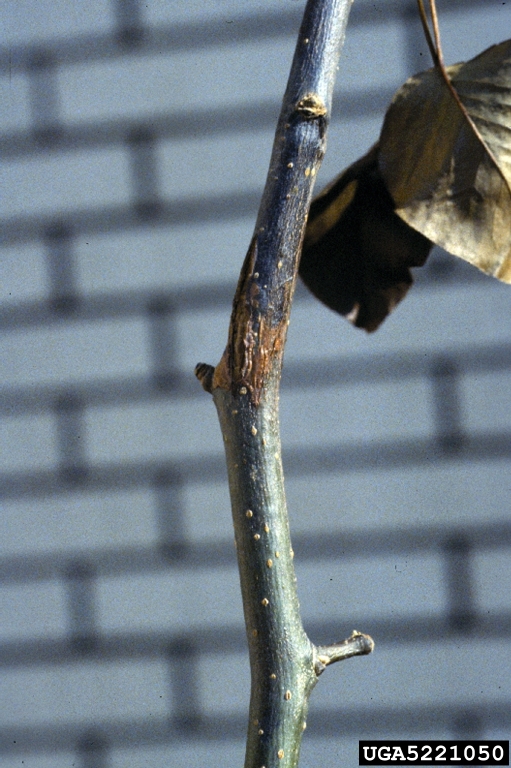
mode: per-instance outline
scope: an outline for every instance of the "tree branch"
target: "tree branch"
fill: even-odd
[[[352,0],[308,0],[275,137],[270,167],[252,241],[243,266],[234,300],[226,351],[216,368],[200,363],[195,370],[205,389],[214,395],[225,446],[238,560],[251,667],[251,695],[245,768],[286,768],[297,765],[310,692],[327,663],[368,651],[370,639],[358,634],[341,644],[315,649],[304,631],[300,616],[284,488],[278,415],[279,387],[285,341],[300,252],[315,176],[324,155],[335,73]]]

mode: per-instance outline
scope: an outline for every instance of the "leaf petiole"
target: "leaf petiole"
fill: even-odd
[[[435,41],[434,43],[429,27],[429,23],[424,5],[424,0],[417,0],[419,13],[425,37],[435,66],[440,66],[440,57],[435,43],[439,43],[439,37],[437,37],[438,29],[438,22],[435,29],[435,23],[433,23],[435,34]],[[437,21],[436,11],[436,7],[434,17]],[[430,9],[431,7],[431,0],[430,2]],[[434,0],[433,1],[433,7],[434,5]]]

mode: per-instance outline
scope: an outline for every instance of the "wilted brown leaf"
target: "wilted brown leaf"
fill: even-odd
[[[379,169],[401,219],[435,243],[505,282],[511,282],[511,39],[490,48],[468,62],[446,68],[446,72],[466,111],[461,108],[438,67],[410,78],[396,94],[386,116],[380,138]]]
[[[432,246],[431,242],[409,226],[396,215],[393,202],[382,180],[378,167],[378,148],[376,145],[362,158],[347,169],[312,202],[306,230],[299,272],[306,285],[327,306],[345,316],[358,327],[373,331],[404,296],[412,283],[410,268],[424,263]]]

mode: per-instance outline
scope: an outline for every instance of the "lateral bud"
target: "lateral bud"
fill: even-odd
[[[307,119],[317,119],[326,115],[327,109],[325,105],[318,95],[313,93],[307,93],[296,105],[296,111],[298,112]]]
[[[213,387],[213,376],[215,371],[214,367],[208,364],[204,363],[198,363],[195,368],[195,374],[202,386],[205,391],[211,394]]]

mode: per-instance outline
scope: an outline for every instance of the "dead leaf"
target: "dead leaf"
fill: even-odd
[[[446,68],[446,72],[468,116],[449,89],[440,70],[435,68],[410,78],[396,94],[386,115],[380,138],[379,169],[393,200],[399,217],[431,241],[505,282],[511,282],[511,39],[488,49],[470,61]]]
[[[424,263],[433,244],[395,214],[393,202],[383,182],[378,166],[378,145],[347,169],[312,202],[308,219],[299,271],[300,276],[315,296],[332,309],[347,317],[354,324],[369,331],[374,331],[406,293],[413,281],[410,268]]]

